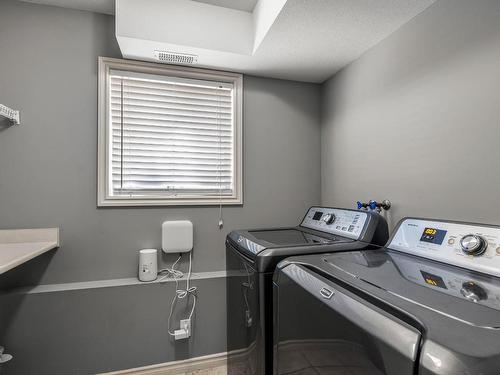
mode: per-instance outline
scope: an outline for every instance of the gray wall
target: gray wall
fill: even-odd
[[[322,95],[322,203],[328,205],[348,205],[356,199],[390,199],[394,205],[390,213],[392,225],[403,216],[421,216],[493,223],[500,224],[499,208],[500,112],[500,2],[496,0],[440,0],[324,84]]]
[[[208,271],[225,270],[224,238],[232,228],[260,227],[297,224],[307,207],[320,201],[320,86],[316,85],[252,77],[244,77],[244,205],[224,208],[225,227],[218,231],[218,207],[96,209],[97,110],[97,56],[121,57],[114,36],[114,19],[108,16],[6,0],[1,0],[0,8],[0,102],[21,110],[22,126],[6,127],[6,122],[0,123],[0,228],[61,227],[61,247],[1,276],[0,287],[9,290],[24,285],[59,284],[44,292],[0,294],[0,341],[15,358],[3,369],[6,374],[51,374],[90,373],[152,364],[225,351],[225,280],[222,276],[211,277]],[[195,227],[194,271],[205,273],[208,278],[194,281],[198,289],[199,302],[194,323],[194,336],[188,341],[174,343],[166,333],[168,310],[174,291],[173,283],[160,286],[154,284],[72,289],[73,282],[98,280],[94,286],[105,285],[99,280],[135,277],[137,270],[137,250],[144,247],[161,247],[160,227],[163,220],[191,219]],[[171,264],[175,257],[161,258],[163,264]],[[180,304],[179,314],[186,313]],[[179,315],[172,324],[178,324]]]
[[[50,283],[130,277],[136,274],[138,248],[161,246],[160,227],[164,220],[191,219],[195,227],[194,271],[224,270],[224,241],[226,233],[234,228],[296,224],[307,207],[320,201],[320,140],[319,103],[320,87],[316,85],[250,77],[244,78],[244,206],[224,208],[225,228],[218,231],[218,207],[96,209],[97,89],[97,56],[120,56],[114,36],[113,17],[7,0],[0,2],[0,102],[21,110],[22,126],[0,130],[0,228],[61,227],[61,246],[59,250],[9,274],[8,278],[16,284]]]
[[[7,348],[7,352],[14,355],[14,359],[0,367],[0,374],[47,375],[91,374],[119,370],[224,352],[226,347],[225,304],[225,277],[194,280],[191,284],[198,287],[197,311],[195,315],[192,338],[174,343],[167,332],[167,321],[174,282],[96,288],[87,288],[53,292],[35,289],[27,293],[23,291],[3,296],[0,300],[0,318],[2,322],[0,329],[0,343]],[[183,299],[177,306],[177,313],[172,321],[172,328],[191,311]]]

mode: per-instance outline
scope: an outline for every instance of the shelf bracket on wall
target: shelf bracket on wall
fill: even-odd
[[[14,124],[17,125],[21,124],[20,123],[20,111],[14,110],[4,105],[0,104],[0,117],[4,117],[6,118]]]

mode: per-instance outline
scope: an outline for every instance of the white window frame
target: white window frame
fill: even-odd
[[[99,57],[98,62],[98,163],[97,190],[97,207],[157,206],[230,205],[243,205],[242,118],[243,100],[242,96],[243,86],[243,78],[242,74],[204,69],[143,62],[111,58]],[[234,130],[233,135],[234,187],[232,196],[212,197],[195,196],[191,197],[159,196],[153,197],[109,196],[109,179],[110,167],[108,149],[110,145],[109,139],[111,126],[108,115],[109,105],[107,101],[108,79],[111,70],[118,70],[170,76],[230,83],[234,85]]]

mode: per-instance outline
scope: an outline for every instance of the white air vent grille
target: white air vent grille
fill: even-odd
[[[154,55],[157,60],[164,63],[179,64],[183,64],[187,65],[196,64],[198,60],[198,56],[190,54],[177,53],[164,51],[155,50]]]

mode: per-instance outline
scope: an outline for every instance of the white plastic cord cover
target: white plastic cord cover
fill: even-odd
[[[192,252],[189,252],[189,264],[188,275],[186,281],[186,288],[182,290],[179,286],[179,279],[184,278],[184,273],[176,268],[177,265],[182,258],[182,254],[180,254],[177,260],[173,264],[171,268],[163,269],[159,271],[159,274],[166,273],[159,281],[160,283],[165,281],[167,279],[174,279],[176,284],[176,288],[174,296],[171,303],[170,311],[168,319],[168,333],[174,337],[175,333],[171,329],[171,321],[173,313],[176,303],[178,299],[183,299],[192,296],[193,300],[191,311],[187,319],[191,320],[195,310],[197,297],[196,295],[197,287],[191,286],[190,284],[192,273]]]

